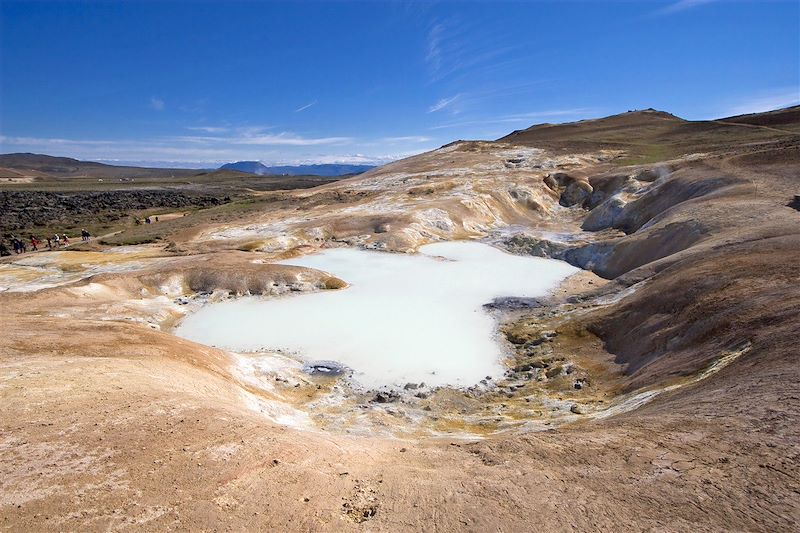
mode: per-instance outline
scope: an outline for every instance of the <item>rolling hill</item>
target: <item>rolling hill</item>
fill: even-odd
[[[523,130],[518,130],[497,140],[514,144],[543,148],[563,152],[579,152],[603,149],[618,149],[627,152],[626,163],[647,163],[693,153],[716,151],[744,143],[772,142],[796,139],[799,132],[797,127],[800,105],[770,112],[732,117],[715,120],[689,121],[666,112],[651,109],[632,111],[603,118],[560,124],[538,124]]]
[[[8,154],[0,154],[0,179],[25,177],[34,178],[62,178],[83,177],[106,178],[129,178],[133,177],[146,178],[191,176],[199,173],[196,169],[152,168],[108,165],[108,164],[79,160],[71,158],[29,153],[12,153]]]

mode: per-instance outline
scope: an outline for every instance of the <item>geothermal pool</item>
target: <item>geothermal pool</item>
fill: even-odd
[[[296,353],[303,361],[334,360],[350,368],[356,381],[367,388],[401,387],[408,383],[424,383],[429,386],[471,386],[487,376],[498,377],[504,373],[502,362],[505,352],[497,333],[495,320],[481,307],[499,296],[531,297],[543,296],[563,279],[579,270],[564,262],[545,258],[515,256],[479,242],[457,241],[431,244],[421,247],[418,254],[401,254],[340,248],[281,262],[323,270],[348,282],[348,288],[275,298],[245,297],[206,305],[185,319],[176,330],[177,335],[198,342],[237,352],[281,350]]]

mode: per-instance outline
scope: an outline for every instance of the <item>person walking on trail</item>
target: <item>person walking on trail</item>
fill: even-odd
[[[8,249],[5,243],[6,242],[0,241],[0,257],[6,256],[10,256],[11,254]]]
[[[47,238],[47,244],[48,250],[52,251],[53,249],[53,245],[51,239],[52,238]]]
[[[62,236],[63,244],[64,246],[68,246],[70,243],[69,244],[69,239],[66,233],[65,232]]]
[[[38,246],[39,242],[37,238],[36,240],[36,237],[31,235],[30,238],[31,245],[32,247],[32,251],[38,251]]]
[[[21,248],[19,240],[12,236],[12,243],[13,249],[15,254],[20,254],[21,252]]]
[[[54,235],[53,242],[54,240],[54,245],[57,249],[60,245],[60,236],[56,233]]]
[[[21,254],[26,252],[26,246],[23,240],[12,236],[13,240],[15,252],[18,254]]]

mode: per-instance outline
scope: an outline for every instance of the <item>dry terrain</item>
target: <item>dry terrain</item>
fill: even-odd
[[[800,215],[793,198],[800,193],[800,107],[716,121],[690,122],[652,109],[566,125],[539,125],[492,142],[462,141],[337,182],[303,190],[251,191],[219,205],[177,213],[171,206],[160,224],[122,227],[119,234],[67,250],[6,257],[0,261],[0,403],[0,523],[5,530],[548,531],[791,531],[800,519]],[[232,354],[172,336],[174,324],[206,302],[249,294],[277,297],[295,291],[348,290],[334,274],[273,263],[330,246],[356,246],[383,252],[411,253],[423,243],[477,238],[513,253],[561,258],[583,270],[537,302],[510,298],[490,303],[510,353],[505,379],[464,390],[412,388],[394,393],[353,389],[346,380],[304,374],[293,359],[272,353],[273,367],[258,366],[259,354]]]

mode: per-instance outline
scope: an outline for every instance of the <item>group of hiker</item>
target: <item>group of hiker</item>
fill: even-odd
[[[48,250],[52,250],[68,246],[70,242],[68,235],[65,233],[60,234],[56,233],[51,237],[46,239],[46,245]],[[22,254],[27,253],[28,247],[26,240],[11,236],[11,247],[14,254]],[[31,251],[39,251],[41,242],[37,237],[30,235],[29,240]],[[9,256],[12,254],[5,242],[0,240],[0,256]],[[91,237],[90,232],[85,229],[81,229],[81,238],[83,242],[88,242]]]

